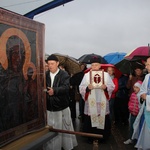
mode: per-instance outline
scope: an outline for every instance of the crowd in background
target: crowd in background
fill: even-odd
[[[91,112],[88,112],[89,106],[89,101],[87,101],[86,97],[90,92],[90,96],[93,90],[95,90],[96,95],[95,99],[98,107],[100,103],[97,99],[101,98],[98,96],[99,91],[92,86],[89,82],[88,74],[91,74],[86,72],[88,66],[84,63],[80,63],[81,71],[75,74],[69,74],[69,109],[70,107],[72,121],[74,122],[77,118],[82,120],[83,126],[83,132],[88,132],[98,134],[102,134],[105,141],[112,132],[108,133],[111,129],[111,125],[129,125],[130,130],[129,131],[129,139],[123,143],[128,144],[135,142],[137,148],[142,149],[150,148],[149,143],[144,146],[140,143],[145,143],[145,138],[143,133],[145,129],[149,128],[150,121],[144,117],[145,111],[149,116],[149,111],[143,108],[142,116],[138,117],[141,107],[143,107],[143,103],[146,103],[147,98],[149,94],[147,91],[148,86],[146,85],[150,82],[148,79],[144,80],[145,76],[149,76],[143,72],[143,69],[138,66],[135,68],[134,73],[129,75],[127,74],[123,74],[118,79],[116,76],[114,67],[108,67],[106,72],[103,77],[107,78],[104,86],[101,86],[101,95],[104,94],[106,95],[106,91],[111,93],[109,97],[105,96],[109,106],[106,105],[105,123],[103,129],[98,129],[98,127],[93,127],[92,122],[90,117],[92,116]],[[92,60],[91,63],[91,68],[99,70],[101,68],[99,60]],[[136,118],[138,118],[140,123],[140,129],[134,131],[134,122],[138,122]],[[146,66],[148,73],[150,72],[150,59],[147,59]],[[76,102],[79,102],[79,116],[76,116],[77,112],[76,111]],[[59,69],[66,71],[65,70],[64,66],[59,66]],[[94,139],[88,138],[88,142],[93,142]],[[141,87],[146,90],[141,94]],[[99,115],[101,116],[102,111],[100,109]],[[146,134],[146,138],[150,136],[149,134]],[[146,123],[143,121],[148,120]],[[141,140],[141,135],[143,139]],[[143,85],[143,81],[145,81]],[[49,70],[49,68],[46,69]],[[148,125],[146,124],[148,122]],[[84,93],[83,91],[84,88]]]

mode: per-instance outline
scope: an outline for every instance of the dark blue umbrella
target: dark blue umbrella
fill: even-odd
[[[122,59],[123,61],[123,59],[126,54],[127,53],[121,52],[113,52],[115,53],[110,53],[104,56],[103,58],[110,64],[115,64],[121,61]]]

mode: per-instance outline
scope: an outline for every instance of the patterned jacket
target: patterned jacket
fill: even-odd
[[[128,108],[131,114],[137,116],[139,112],[139,104],[138,99],[136,93],[133,92],[130,97],[128,104]]]

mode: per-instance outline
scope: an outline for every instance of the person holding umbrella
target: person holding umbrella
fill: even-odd
[[[113,82],[115,86],[115,88],[112,93],[111,97],[109,101],[110,115],[111,122],[113,120],[114,116],[114,103],[116,95],[116,93],[118,90],[118,80],[115,76],[115,71],[113,67],[108,67],[107,70],[108,73],[113,81]]]
[[[127,84],[128,85],[126,85],[129,90],[129,97],[131,94],[132,93],[134,92],[133,87],[136,82],[140,80],[141,81],[143,81],[144,77],[143,75],[143,71],[141,67],[142,66],[139,66],[137,65],[134,70],[134,74],[133,75],[131,74],[130,73],[129,78]]]
[[[83,131],[85,132],[98,134],[102,134],[104,140],[108,138],[110,134],[110,130],[111,126],[110,124],[109,109],[109,102],[108,100],[110,99],[113,89],[114,91],[115,86],[111,78],[108,73],[103,71],[104,70],[100,70],[101,66],[101,61],[99,58],[95,57],[94,57],[90,60],[91,64],[91,70],[85,74],[83,78],[79,87],[80,92],[82,96],[85,101],[84,114],[85,114],[84,119]],[[94,139],[89,138],[88,141],[88,142],[92,142]]]
[[[115,119],[114,123],[115,125],[119,125],[120,123],[124,125],[128,124],[128,115],[129,117],[128,108],[128,98],[129,100],[128,94],[128,90],[126,86],[128,79],[128,75],[124,74],[121,74],[123,75],[119,78],[118,83],[118,91],[117,91],[114,103],[114,119]]]

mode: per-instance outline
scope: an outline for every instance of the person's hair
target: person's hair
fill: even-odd
[[[84,72],[87,68],[87,64],[85,63],[80,63],[80,68],[83,64],[84,68],[83,70]]]
[[[59,61],[57,57],[53,54],[51,55],[47,58],[47,63],[49,60],[53,60],[57,62]]]

